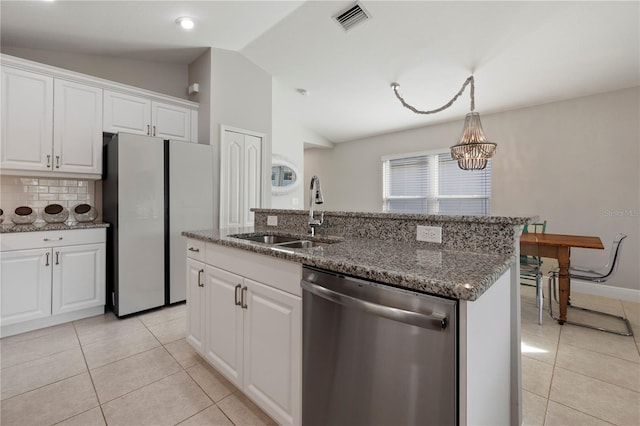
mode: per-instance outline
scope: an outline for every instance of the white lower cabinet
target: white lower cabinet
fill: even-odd
[[[207,243],[206,248],[206,265],[195,259],[194,252],[189,252],[188,269],[189,288],[187,301],[188,321],[187,340],[214,367],[281,425],[299,425],[301,421],[302,303],[299,287],[301,268],[299,264],[284,261],[266,256]]]
[[[98,229],[33,232],[3,234],[0,239],[1,243],[0,259],[1,303],[0,324],[2,337],[103,313],[105,302],[105,228]]]

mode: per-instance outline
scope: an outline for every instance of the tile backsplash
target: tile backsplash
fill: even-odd
[[[4,212],[5,219],[3,223],[10,223],[12,214],[16,207],[23,206],[31,207],[38,212],[37,222],[43,222],[41,211],[49,204],[59,204],[70,209],[77,204],[86,203],[95,206],[96,200],[96,181],[83,179],[65,179],[11,176],[0,176],[0,207]],[[68,221],[74,221],[74,217],[70,213]]]

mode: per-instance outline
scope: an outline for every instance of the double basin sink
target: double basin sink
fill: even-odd
[[[327,240],[323,241],[302,239],[298,236],[293,236],[262,233],[250,233],[248,234],[242,234],[228,235],[231,237],[256,242],[278,247],[295,248],[309,248],[323,246],[342,241],[340,240]]]

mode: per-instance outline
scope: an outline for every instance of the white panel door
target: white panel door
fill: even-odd
[[[243,226],[254,226],[254,213],[249,209],[261,207],[261,189],[262,183],[261,150],[262,140],[258,137],[250,135],[244,135],[244,165],[243,188],[244,199],[243,202]]]
[[[123,132],[142,135],[151,135],[151,101],[147,99],[141,98],[135,96],[104,90],[104,110],[103,131],[113,133]]]
[[[207,303],[206,318],[205,358],[213,365],[229,380],[238,387],[242,387],[243,349],[243,310],[239,304],[241,296],[242,277],[211,266],[206,266],[205,290]]]
[[[222,142],[221,157],[221,211],[220,226],[224,228],[229,227],[238,227],[243,226],[244,221],[243,216],[243,181],[244,175],[243,171],[244,163],[244,135],[234,132],[226,131]]]
[[[118,178],[120,186],[118,192],[118,315],[120,316],[164,305],[165,290],[164,285],[165,274],[164,267],[165,216],[164,205],[164,142],[159,138],[122,134],[118,134]]]
[[[187,239],[180,234],[184,231],[198,229],[209,229],[213,227],[213,181],[212,150],[211,146],[180,142],[169,141],[169,203],[170,233],[169,237],[170,285],[170,303],[175,303],[186,299],[186,287],[185,278],[186,270],[185,253],[187,253]]]
[[[105,243],[59,247],[54,248],[52,259],[53,266],[52,289],[52,314],[64,313],[96,306],[101,306],[105,304]]]
[[[7,169],[46,171],[52,171],[53,111],[53,78],[38,74],[6,67],[2,67],[2,74],[0,167]]]
[[[4,326],[30,320],[51,316],[51,284],[52,254],[51,249],[34,249],[32,250],[22,250],[0,253],[0,294],[1,300],[0,325]]]
[[[152,102],[152,126],[151,135],[165,139],[176,140],[190,142],[191,124],[190,119],[191,110],[187,108],[171,105],[156,102]]]
[[[302,358],[301,333],[301,298],[250,280],[245,278],[244,282],[248,289],[244,323],[244,391],[270,414],[279,424],[298,425],[301,419],[301,362]]]
[[[186,339],[200,354],[204,353],[206,299],[205,282],[205,265],[201,262],[191,259],[186,259],[186,266],[187,298],[187,335]]]
[[[102,89],[91,86],[55,79],[54,86],[54,106],[55,110],[54,125],[54,143],[53,147],[54,161],[54,170],[58,171],[97,174],[102,174],[102,122],[103,110]]]

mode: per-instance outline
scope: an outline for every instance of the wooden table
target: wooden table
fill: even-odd
[[[532,255],[549,258],[553,258],[558,260],[559,272],[559,308],[560,314],[558,322],[563,325],[567,318],[567,307],[569,302],[570,292],[570,278],[569,274],[570,260],[570,249],[573,247],[579,248],[600,249],[605,249],[599,237],[554,234],[542,233],[523,233],[520,238],[520,252],[524,255]]]

